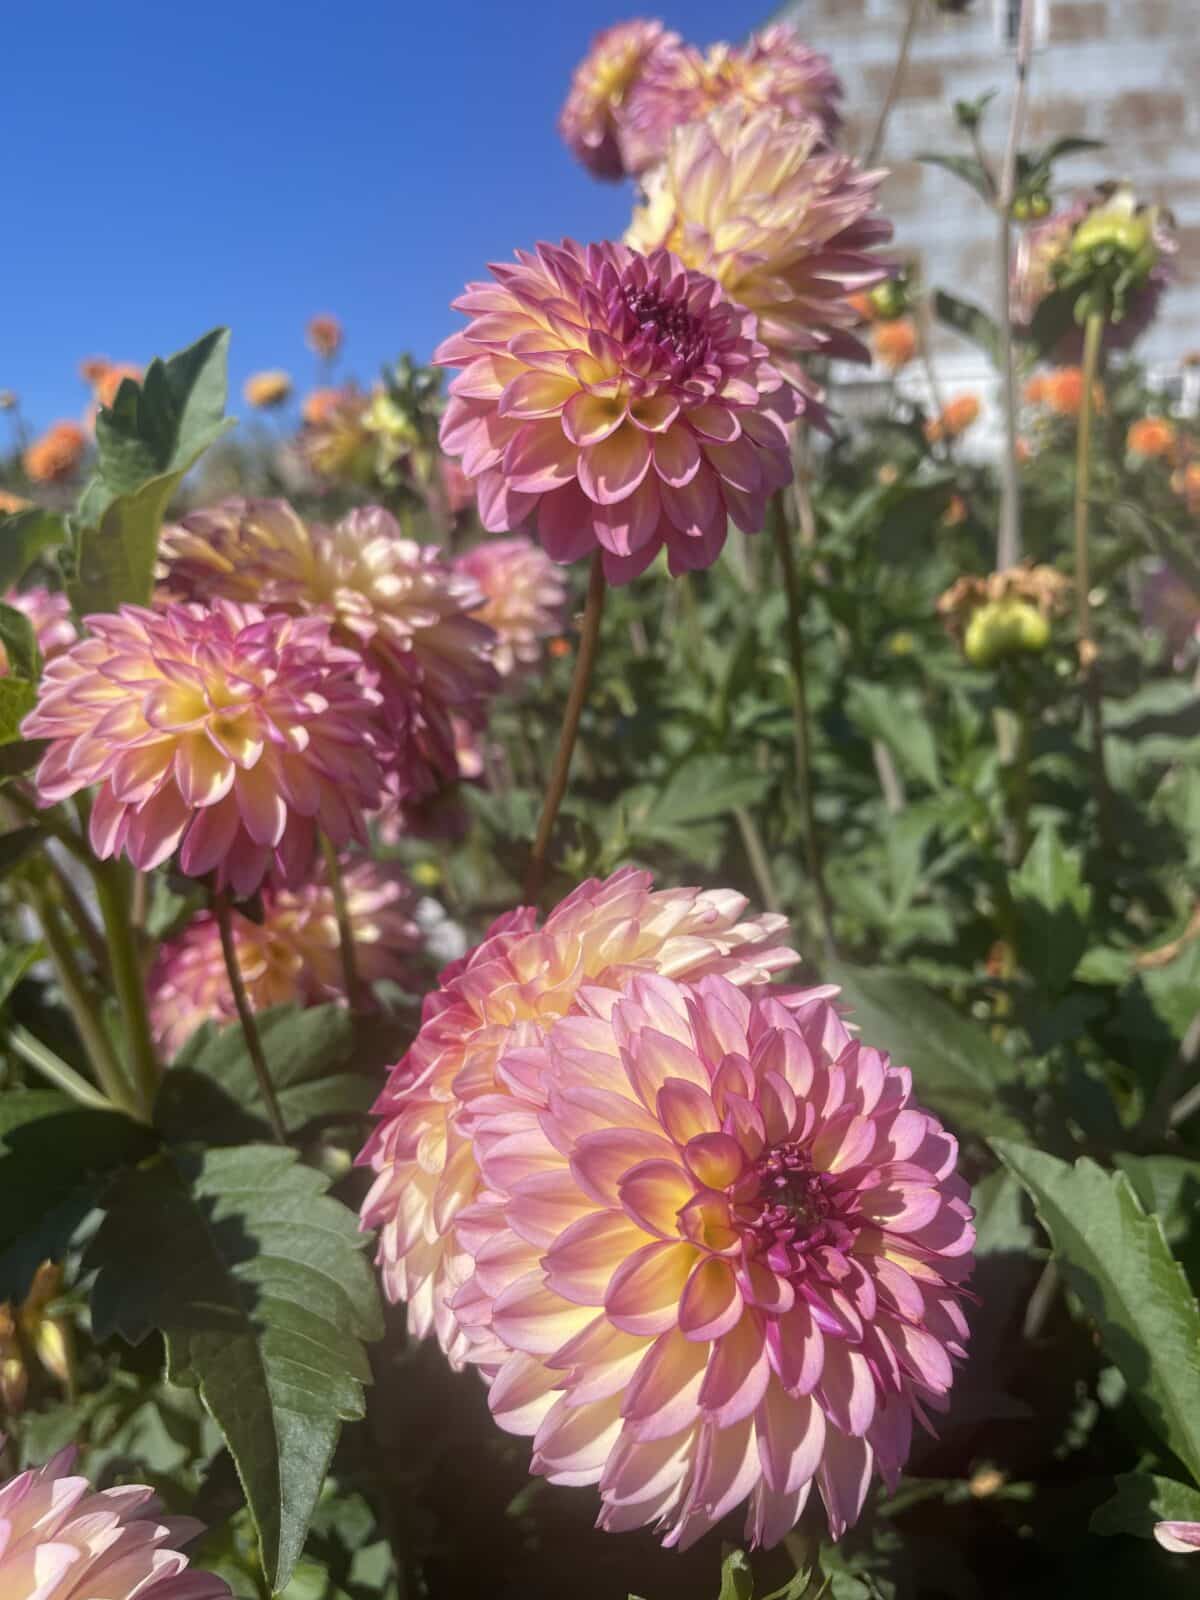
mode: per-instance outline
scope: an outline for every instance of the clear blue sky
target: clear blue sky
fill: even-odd
[[[4,21],[3,150],[5,235],[0,283],[0,388],[14,388],[35,425],[80,413],[87,397],[75,371],[80,358],[95,353],[137,362],[176,349],[218,322],[231,326],[233,410],[248,371],[286,366],[304,386],[314,374],[302,331],[311,312],[333,310],[346,323],[348,369],[369,380],[381,360],[406,348],[423,358],[457,319],[446,302],[489,261],[542,238],[612,236],[628,219],[629,189],[592,181],[559,144],[554,122],[573,67],[595,30],[632,14],[657,14],[697,43],[748,33],[772,9],[771,0],[672,0],[647,8],[604,0],[212,0],[202,5],[163,0],[11,0]]]

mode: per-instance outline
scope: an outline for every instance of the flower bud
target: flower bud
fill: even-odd
[[[964,653],[969,661],[978,666],[990,666],[1002,659],[1023,653],[1040,653],[1049,641],[1050,632],[1047,620],[1033,605],[1018,599],[1007,598],[982,604],[972,615],[967,625],[963,645]]]

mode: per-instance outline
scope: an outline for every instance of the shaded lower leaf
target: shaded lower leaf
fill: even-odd
[[[1127,1533],[1146,1538],[1152,1538],[1154,1523],[1158,1521],[1200,1521],[1200,1491],[1167,1478],[1143,1473],[1120,1474],[1116,1480],[1116,1495],[1092,1512],[1090,1531],[1103,1535]]]
[[[117,1332],[137,1344],[156,1328],[165,1335],[169,1379],[194,1384],[227,1440],[258,1530],[264,1568],[273,1591],[284,1588],[295,1568],[342,1423],[363,1415],[363,1387],[371,1378],[363,1343],[383,1332],[377,1292],[355,1216],[326,1193],[327,1181],[284,1147],[253,1145],[205,1152],[176,1151],[121,1177],[108,1199],[108,1214],[88,1251],[86,1265],[96,1270],[91,1316],[99,1338]]]
[[[5,592],[16,585],[43,552],[63,542],[66,536],[63,519],[60,515],[38,508],[29,508],[10,514],[0,514],[0,592]]]

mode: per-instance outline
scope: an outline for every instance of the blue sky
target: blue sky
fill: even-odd
[[[232,327],[232,409],[238,411],[244,375],[260,367],[286,366],[303,386],[314,376],[302,329],[311,312],[336,311],[347,327],[346,367],[369,379],[383,359],[406,348],[423,357],[457,319],[446,303],[485,263],[541,238],[610,236],[624,228],[630,200],[626,187],[597,184],[570,160],[553,126],[572,68],[595,30],[644,9],[612,0],[213,0],[201,6],[160,1],[16,0],[6,9],[3,110],[6,225],[0,286],[0,386],[17,390],[34,424],[79,414],[87,398],[76,371],[79,358],[95,353],[137,362],[174,350],[219,322]],[[668,0],[650,11],[699,43],[749,32],[772,7],[729,0]]]

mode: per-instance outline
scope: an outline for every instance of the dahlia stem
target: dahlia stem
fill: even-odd
[[[793,721],[796,777],[804,823],[805,845],[809,874],[816,894],[823,943],[827,959],[835,959],[837,954],[832,925],[832,907],[827,888],[814,811],[811,760],[810,716],[808,703],[806,659],[803,632],[803,599],[799,575],[792,550],[782,493],[774,495],[769,514],[787,596],[788,640],[791,660],[795,706]]]
[[[114,1106],[144,1120],[146,1114],[126,1078],[101,1016],[89,992],[87,981],[79,964],[65,925],[50,894],[38,885],[27,879],[29,897],[39,920],[47,950],[80,1039],[105,1096]]]
[[[4,1036],[4,1041],[13,1052],[50,1082],[80,1103],[96,1109],[114,1110],[114,1102],[85,1079],[31,1032],[19,1024],[10,1027]]]
[[[556,752],[522,892],[523,904],[536,905],[544,880],[546,861],[554,826],[567,786],[570,765],[595,660],[606,591],[601,552],[597,551],[593,556],[578,652]]]
[[[998,571],[1018,564],[1022,553],[1019,469],[1017,450],[1017,390],[1011,304],[1012,209],[1016,191],[1018,150],[1024,118],[1032,43],[1033,5],[1027,0],[1018,0],[1020,11],[1018,21],[1014,88],[1009,128],[995,203],[997,222],[998,317],[1001,343],[1001,378],[1005,433],[1005,447],[1002,459],[1002,496],[996,558]]]
[[[47,849],[44,858],[54,877],[64,908],[74,925],[102,980],[110,980],[111,973],[108,949],[102,934],[73,882],[61,865]]]
[[[347,1003],[352,1012],[357,1008],[362,997],[353,933],[345,887],[335,847],[327,835],[321,833],[320,842],[333,899],[338,931],[344,985]]]
[[[763,840],[750,812],[743,807],[735,807],[733,814],[739,830],[749,866],[757,884],[766,911],[776,913],[781,910],[781,901],[775,885],[770,863]]]
[[[899,96],[907,66],[923,0],[910,0],[892,75],[880,109],[872,137],[863,160],[864,167],[871,168],[878,158],[883,147],[888,122],[892,111]]]
[[[94,865],[94,882],[108,945],[113,981],[125,1031],[126,1043],[140,1100],[146,1117],[151,1113],[159,1085],[160,1069],[151,1031],[141,964],[131,917],[127,877],[122,863],[116,859]]]
[[[231,921],[231,899],[228,889],[213,894],[213,909],[217,921],[225,966],[247,1049],[264,1104],[268,1123],[277,1142],[286,1145],[288,1141],[285,1124],[265,1057],[253,1010],[248,997],[238,962]]]
[[[1078,653],[1083,691],[1091,723],[1094,782],[1101,832],[1107,836],[1109,829],[1109,792],[1104,755],[1101,687],[1096,668],[1096,648],[1092,637],[1090,608],[1089,501],[1092,438],[1094,418],[1094,391],[1097,385],[1104,320],[1103,311],[1090,311],[1085,324],[1081,395],[1078,424],[1074,494],[1074,546]]]

